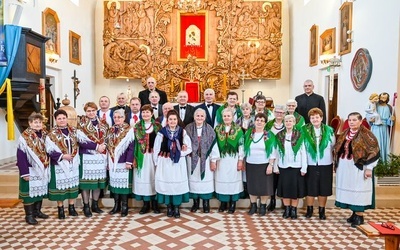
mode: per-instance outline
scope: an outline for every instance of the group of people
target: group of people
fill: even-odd
[[[284,207],[283,218],[297,219],[298,200],[306,197],[307,209],[306,218],[312,217],[314,200],[318,198],[320,220],[326,219],[325,208],[328,196],[332,195],[333,168],[337,169],[336,205],[354,211],[348,221],[353,226],[363,224],[363,210],[374,207],[372,171],[379,158],[379,148],[376,139],[370,131],[360,126],[362,118],[359,113],[350,113],[349,118],[349,127],[336,141],[333,129],[324,124],[325,112],[324,99],[313,92],[313,83],[308,79],[304,84],[304,94],[288,101],[286,105],[275,105],[273,112],[266,108],[266,98],[261,95],[256,98],[254,106],[248,103],[238,104],[238,95],[234,92],[227,92],[227,102],[222,105],[214,103],[215,93],[211,88],[204,91],[204,103],[194,107],[187,103],[189,94],[182,90],[178,95],[178,105],[167,102],[165,92],[157,89],[155,79],[151,77],[147,81],[148,89],[139,93],[139,97],[133,97],[126,107],[126,96],[122,92],[117,98],[118,105],[109,110],[109,98],[104,96],[99,99],[100,110],[94,102],[87,102],[84,107],[85,115],[79,118],[77,127],[71,127],[67,122],[68,114],[62,110],[57,110],[54,115],[56,125],[48,132],[43,129],[43,117],[39,114],[32,114],[29,118],[29,128],[21,134],[17,154],[17,164],[20,170],[20,198],[24,200],[25,219],[28,224],[38,224],[36,218],[48,218],[41,211],[42,198],[57,201],[59,219],[65,219],[64,200],[68,200],[68,216],[78,216],[74,206],[79,192],[82,196],[84,216],[89,217],[94,213],[102,213],[98,203],[101,190],[108,186],[114,201],[114,206],[109,213],[128,216],[128,199],[133,198],[144,203],[139,213],[144,214],[149,212],[160,213],[159,204],[166,204],[168,217],[180,218],[180,205],[193,199],[192,213],[199,210],[201,200],[204,213],[210,213],[210,200],[214,197],[220,201],[219,212],[235,213],[236,202],[248,194],[250,199],[249,215],[257,213],[262,216],[276,208],[276,196],[281,197]]]

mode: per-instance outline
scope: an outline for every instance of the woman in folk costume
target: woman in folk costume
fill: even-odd
[[[278,158],[277,162],[279,163],[274,166],[274,172],[280,175],[277,192],[277,196],[282,197],[284,206],[283,218],[288,218],[297,219],[297,211],[298,199],[305,197],[305,183],[304,176],[307,172],[307,157],[304,142],[304,137],[301,132],[301,131],[294,129],[296,122],[296,118],[292,115],[286,115],[284,119],[285,129],[280,132],[276,135],[277,139]]]
[[[306,125],[305,124],[305,120],[304,117],[295,111],[297,107],[297,101],[293,99],[289,99],[286,104],[287,109],[287,113],[288,115],[292,115],[294,116],[296,120],[295,129],[300,130],[302,126]]]
[[[284,105],[275,105],[274,108],[273,112],[274,116],[274,119],[268,121],[265,126],[265,130],[270,131],[275,135],[279,132],[283,130],[285,128],[284,123],[284,118],[286,111],[286,106]],[[277,190],[279,179],[279,174],[277,174],[273,173],[274,183],[274,193],[271,197],[270,202],[267,207],[268,212],[269,211],[274,211],[276,207],[276,195],[275,195]]]
[[[152,106],[146,103],[141,109],[142,120],[135,124],[134,128],[135,140],[134,178],[133,187],[133,192],[135,195],[136,200],[143,200],[143,206],[139,212],[139,214],[144,214],[150,212],[150,202],[154,213],[158,214],[160,212],[156,198],[155,183],[155,165],[153,159],[153,148],[155,139],[158,132],[161,128],[161,124],[152,119],[153,111]]]
[[[114,110],[113,116],[115,124],[109,129],[107,141],[109,175],[110,190],[113,194],[114,200],[114,207],[108,214],[115,214],[121,212],[121,217],[127,216],[128,212],[128,196],[132,194],[132,190],[133,174],[132,167],[134,155],[134,135],[133,128],[130,128],[130,125],[124,122],[125,118],[125,113],[123,109]]]
[[[99,213],[104,213],[98,206],[98,202],[100,194],[100,190],[106,188],[107,166],[107,159],[105,139],[108,131],[108,125],[105,120],[101,120],[96,116],[97,109],[97,105],[92,102],[85,103],[84,110],[87,115],[81,117],[78,122],[77,131],[79,146],[79,154],[81,163],[80,166],[80,182],[79,186],[81,191],[81,195],[83,200],[83,212],[86,217],[92,217],[92,212]],[[90,195],[90,190],[92,190],[92,203],[91,210],[89,205]]]
[[[38,224],[36,217],[45,219],[49,217],[49,216],[41,212],[42,201],[48,192],[48,183],[50,179],[49,167],[49,159],[45,150],[45,143],[46,133],[43,129],[43,116],[38,113],[32,113],[28,119],[29,127],[21,135],[19,139],[17,153],[17,165],[20,171],[19,192],[19,198],[23,200],[25,215],[25,221],[29,224],[34,225]]]
[[[336,168],[336,200],[335,204],[337,207],[349,209],[353,211],[352,215],[347,220],[353,228],[364,223],[364,219],[363,214],[366,209],[375,209],[375,204],[374,185],[373,168],[376,166],[380,156],[380,152],[378,142],[376,138],[372,132],[363,126],[361,126],[362,122],[362,116],[357,112],[353,112],[348,115],[349,128],[340,135],[334,147],[334,157]]]
[[[227,108],[222,111],[223,123],[218,125],[215,129],[217,138],[217,142],[220,153],[220,160],[217,164],[217,168],[215,172],[215,190],[217,198],[221,203],[218,211],[221,212],[225,211],[229,201],[229,206],[228,213],[234,213],[236,208],[236,202],[240,197],[240,195],[243,191],[242,174],[242,170],[244,170],[243,163],[244,154],[243,147],[243,132],[242,128],[233,122],[233,118],[234,110]]]
[[[155,187],[157,194],[157,198],[158,202],[167,204],[167,216],[172,217],[179,218],[180,214],[179,207],[181,203],[189,201],[189,189],[187,168],[185,156],[192,152],[191,143],[190,139],[185,130],[178,125],[179,116],[176,110],[170,110],[167,114],[167,126],[163,127],[158,133],[154,145],[154,151],[153,156],[156,167],[155,180]]]
[[[244,147],[246,158],[246,171],[248,186],[248,190],[250,197],[251,206],[248,214],[252,215],[257,212],[257,198],[260,197],[260,204],[259,215],[264,216],[267,210],[266,205],[268,197],[274,195],[273,182],[273,167],[276,156],[276,152],[275,145],[276,147],[275,135],[270,131],[265,130],[265,126],[267,117],[264,113],[258,113],[255,117],[255,128],[248,130],[245,135],[245,140]]]
[[[189,180],[190,195],[193,200],[193,205],[190,212],[196,212],[199,208],[201,198],[203,201],[203,213],[210,213],[210,204],[209,202],[213,195],[214,191],[214,172],[216,168],[216,162],[219,158],[219,152],[218,147],[216,144],[214,129],[210,125],[205,122],[206,118],[206,111],[202,109],[197,109],[194,113],[194,119],[195,121],[187,125],[185,129],[191,140],[192,148],[192,153],[187,157],[187,161]]]
[[[307,197],[306,199],[307,207],[306,218],[311,218],[313,213],[313,206],[315,197],[318,197],[319,211],[319,217],[322,221],[326,219],[325,212],[325,208],[327,200],[327,197],[332,195],[333,167],[333,157],[332,153],[335,142],[335,135],[332,128],[322,123],[323,117],[323,112],[318,108],[313,108],[308,112],[308,116],[311,123],[302,127],[302,131],[305,137],[305,143],[308,161],[308,169],[305,177],[306,185],[306,193]]]
[[[62,110],[57,110],[54,114],[56,125],[50,131],[46,139],[46,149],[51,159],[50,164],[51,180],[49,186],[49,200],[53,201],[57,201],[58,209],[58,219],[65,219],[63,201],[68,198],[68,212],[70,216],[78,216],[74,206],[75,200],[78,196],[79,182],[79,160],[77,134],[76,128],[67,125],[68,117],[66,111]]]

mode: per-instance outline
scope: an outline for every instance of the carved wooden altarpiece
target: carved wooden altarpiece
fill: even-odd
[[[123,1],[104,1],[104,28],[103,32],[104,58],[104,77],[108,79],[119,78],[141,79],[144,86],[147,76],[154,76],[157,80],[159,88],[165,90],[170,97],[174,97],[182,88],[187,81],[200,83],[200,97],[205,88],[213,88],[216,92],[217,100],[224,99],[227,90],[240,88],[240,79],[239,75],[245,72],[249,79],[280,79],[281,73],[282,17],[281,2],[234,0],[230,1],[212,0],[203,0],[201,10],[196,13],[186,13],[177,9],[176,1],[163,0]],[[194,51],[185,58],[180,58],[184,51]],[[186,23],[192,21],[193,25]]]

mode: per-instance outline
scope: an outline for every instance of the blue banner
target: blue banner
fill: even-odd
[[[8,63],[5,50],[5,46],[4,27],[4,0],[0,0],[0,66],[7,66],[8,64]]]

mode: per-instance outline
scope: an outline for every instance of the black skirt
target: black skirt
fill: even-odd
[[[279,168],[279,173],[280,173],[277,192],[277,195],[282,198],[295,199],[301,198],[305,197],[305,178],[301,175],[300,168],[294,168],[288,167],[290,168]]]
[[[332,194],[333,171],[333,165],[331,164],[329,165],[317,166],[313,166],[309,165],[307,169],[307,174],[305,175],[306,185],[306,195],[314,197],[321,196],[331,196]]]
[[[272,174],[268,175],[267,176],[266,171],[268,164],[269,163],[260,164],[256,164],[246,163],[246,171],[247,187],[249,195],[260,196],[270,196],[274,194],[273,185],[273,176]]]

